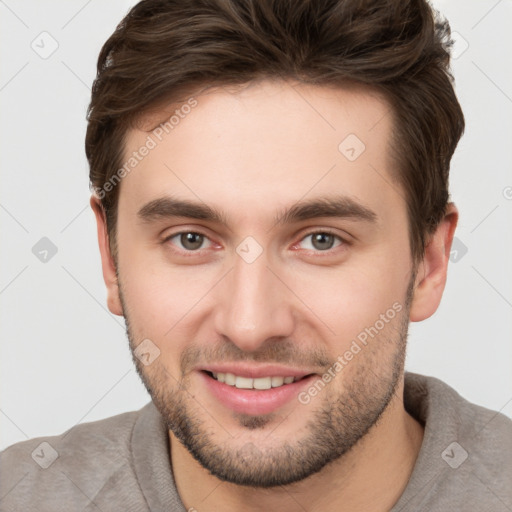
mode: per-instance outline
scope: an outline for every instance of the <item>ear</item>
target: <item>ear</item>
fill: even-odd
[[[97,225],[97,232],[102,264],[102,271],[107,290],[107,304],[110,311],[116,315],[123,316],[123,311],[119,293],[118,283],[115,264],[111,254],[106,221],[105,212],[98,198],[92,195],[90,200],[90,204],[95,214]]]
[[[415,284],[415,289],[410,311],[410,320],[414,322],[427,319],[437,310],[445,287],[447,276],[447,270],[453,238],[458,219],[458,211],[453,203],[448,203],[447,212],[428,242],[423,259],[418,267]]]

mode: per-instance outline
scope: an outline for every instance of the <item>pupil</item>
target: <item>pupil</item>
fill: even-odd
[[[202,243],[202,235],[197,233],[186,233],[181,235],[181,242],[184,247],[190,249],[199,249]]]
[[[332,235],[328,233],[318,233],[314,235],[313,240],[313,245],[318,249],[328,249],[332,247],[333,243],[333,235]],[[321,245],[326,243],[326,239],[328,239],[327,243],[327,247],[326,245]],[[317,243],[321,244],[318,247]]]

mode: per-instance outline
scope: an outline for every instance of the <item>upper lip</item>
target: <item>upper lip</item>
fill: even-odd
[[[239,376],[249,378],[257,378],[279,376],[286,377],[291,376],[301,378],[316,372],[274,364],[268,364],[257,366],[253,364],[235,363],[219,363],[197,368],[200,370],[216,373],[230,373]]]

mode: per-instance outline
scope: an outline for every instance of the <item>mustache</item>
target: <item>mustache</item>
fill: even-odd
[[[250,352],[244,351],[230,341],[202,346],[195,344],[186,348],[180,356],[180,369],[183,376],[195,367],[200,365],[223,362],[258,362],[282,364],[300,367],[309,367],[328,368],[334,359],[324,348],[313,348],[306,350],[291,340],[276,340],[268,343],[258,351]]]

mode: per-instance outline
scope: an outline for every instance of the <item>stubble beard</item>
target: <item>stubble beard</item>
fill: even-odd
[[[244,486],[267,488],[285,485],[300,481],[316,473],[351,450],[377,423],[394,397],[403,374],[405,358],[413,278],[410,283],[403,309],[396,317],[386,336],[381,333],[373,338],[350,363],[350,379],[343,378],[343,387],[334,394],[336,378],[306,406],[297,402],[291,414],[298,408],[315,407],[303,430],[305,434],[301,438],[284,442],[277,446],[263,447],[264,441],[280,428],[274,413],[260,416],[234,415],[239,425],[254,436],[254,432],[261,431],[260,443],[249,442],[235,448],[229,434],[204,410],[205,404],[199,404],[188,390],[187,378],[175,379],[157,359],[149,370],[133,354],[138,339],[134,334],[119,282],[120,295],[126,322],[126,329],[134,363],[141,379],[168,428],[198,462],[213,475],[221,480]],[[273,422],[277,423],[265,432],[265,427]],[[224,435],[227,441],[219,442],[219,435]]]

